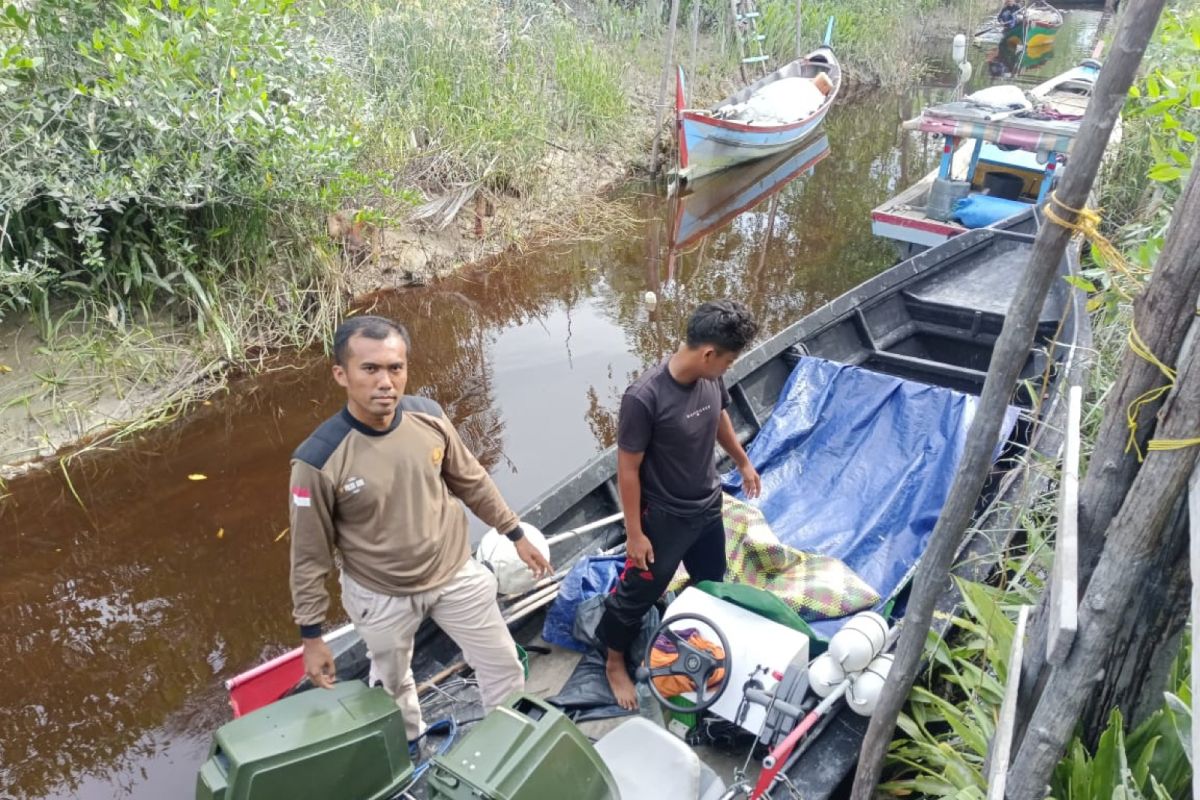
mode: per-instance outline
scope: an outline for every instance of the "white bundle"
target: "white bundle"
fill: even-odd
[[[718,109],[717,117],[734,119],[752,124],[767,125],[786,124],[806,117],[817,111],[825,100],[825,96],[809,78],[789,77],[771,83],[761,88],[744,103],[736,106]]]
[[[1017,86],[1004,84],[986,87],[967,96],[966,100],[998,108],[1017,109],[1029,110],[1032,106],[1028,100],[1023,89]]]

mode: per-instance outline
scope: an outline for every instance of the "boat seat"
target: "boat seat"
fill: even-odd
[[[640,800],[654,798],[669,798],[673,800],[717,800],[725,791],[725,784],[712,769],[701,762],[695,752],[677,737],[642,717],[633,717],[604,736],[596,743],[595,749],[615,779],[622,800]]]

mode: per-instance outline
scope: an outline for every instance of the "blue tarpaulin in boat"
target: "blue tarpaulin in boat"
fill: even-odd
[[[762,479],[762,496],[751,502],[761,508],[776,537],[793,548],[840,558],[886,600],[899,588],[925,548],[946,499],[965,444],[978,399],[973,396],[806,356],[795,366],[772,415],[747,450]],[[735,470],[725,478],[726,488],[743,500],[740,477]],[[1018,413],[1010,407],[1002,433],[1006,440]]]

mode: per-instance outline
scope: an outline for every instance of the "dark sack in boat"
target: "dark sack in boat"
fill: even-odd
[[[598,646],[587,651],[580,659],[572,673],[558,694],[546,699],[577,722],[622,716],[634,713],[619,706],[609,686],[606,671],[607,651]],[[659,626],[660,616],[657,606],[651,606],[643,618],[641,627],[626,657],[626,666],[632,678],[648,646],[651,635]],[[603,609],[603,595],[581,602],[576,619],[578,625],[592,624],[588,636],[595,642],[594,628],[601,614],[593,613],[595,608]]]
[[[615,585],[625,561],[625,556],[588,556],[577,561],[562,581],[558,596],[546,615],[542,635],[546,642],[581,652],[587,652],[590,648],[589,643],[576,639],[574,635],[576,615],[580,603],[589,598],[606,595]]]
[[[572,637],[578,643],[583,645],[590,650],[600,648],[600,643],[596,633],[601,618],[604,612],[607,593],[589,597],[580,602],[576,609],[574,624],[572,630]]]

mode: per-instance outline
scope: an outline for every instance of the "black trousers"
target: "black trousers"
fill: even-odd
[[[712,506],[695,515],[681,516],[651,505],[644,506],[642,512],[643,531],[653,546],[654,560],[647,570],[641,570],[628,559],[615,589],[606,599],[605,610],[597,629],[598,638],[610,649],[626,653],[638,632],[644,614],[663,594],[673,578],[680,563],[684,564],[693,583],[704,580],[723,581],[726,568],[725,533],[721,511],[721,501],[719,496]],[[632,654],[637,660],[643,654]]]

